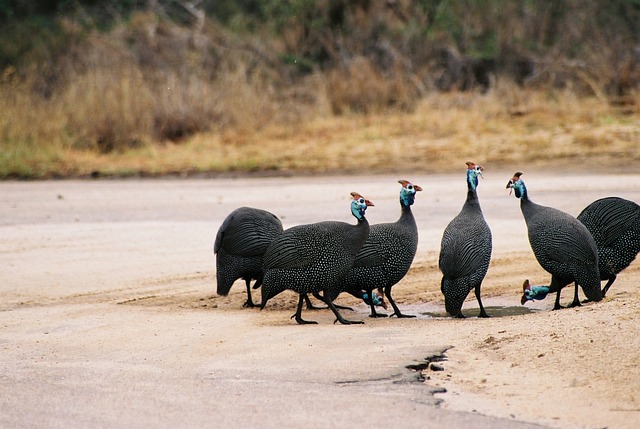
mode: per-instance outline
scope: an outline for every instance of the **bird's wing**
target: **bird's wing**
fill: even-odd
[[[583,210],[578,218],[582,220],[585,216],[585,223],[593,235],[599,247],[609,247],[614,244],[620,235],[632,227],[640,218],[640,207],[635,203],[617,198],[606,198],[595,202]]]
[[[283,230],[279,218],[265,211],[266,215],[260,217],[250,216],[243,212],[236,210],[226,218],[218,231],[214,245],[214,252],[217,252],[223,245],[226,252],[232,254],[250,257],[263,255],[272,240]]]
[[[298,227],[294,227],[287,230],[270,244],[264,256],[264,260],[263,264],[265,269],[284,268],[288,269],[308,267],[310,265],[324,252],[328,251],[331,244],[331,236],[315,230],[311,232],[310,228],[302,229]],[[312,234],[314,239],[309,239]]]
[[[479,222],[469,225],[462,225],[453,220],[445,230],[441,244],[441,249],[439,259],[439,267],[445,277],[452,278],[457,278],[472,274],[475,271],[481,268],[491,253],[491,234],[486,222]]]
[[[354,263],[354,267],[369,267],[380,266],[384,264],[385,260],[384,253],[385,255],[385,248],[383,238],[372,234],[370,234],[367,240],[357,255]]]
[[[567,218],[569,221],[540,223],[530,225],[530,240],[537,243],[534,250],[540,253],[551,260],[565,264],[578,265],[584,264],[595,259],[595,254],[589,239],[589,234],[576,219]]]

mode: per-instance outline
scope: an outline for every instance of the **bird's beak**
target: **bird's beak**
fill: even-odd
[[[513,186],[514,182],[512,178],[507,184],[506,189],[509,189],[509,195],[511,195],[513,191]]]
[[[423,189],[419,186],[414,184],[414,189],[417,191],[422,191]]]
[[[373,202],[372,202],[369,200],[365,199],[365,202],[366,206],[374,206]]]

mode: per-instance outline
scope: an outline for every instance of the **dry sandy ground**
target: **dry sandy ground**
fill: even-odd
[[[0,182],[0,427],[221,427],[233,424],[243,427],[410,427],[513,428],[546,427],[575,428],[635,428],[640,420],[640,266],[636,260],[619,278],[603,302],[552,312],[553,298],[522,307],[519,302],[521,283],[527,277],[535,284],[546,283],[549,277],[534,261],[517,200],[503,188],[514,171],[487,171],[478,191],[485,215],[493,233],[493,260],[483,286],[484,303],[493,318],[454,320],[444,315],[436,262],[442,230],[463,204],[466,193],[463,164],[460,175],[445,175],[197,180]],[[356,313],[344,312],[346,317],[365,320],[365,325],[335,326],[329,310],[307,311],[303,316],[320,324],[300,327],[288,317],[294,312],[295,296],[288,291],[272,300],[264,311],[240,308],[246,294],[240,281],[226,298],[216,296],[212,243],[219,224],[232,209],[244,205],[268,209],[283,219],[285,227],[329,219],[349,221],[349,191],[358,191],[376,203],[366,214],[371,223],[393,221],[399,216],[398,196],[400,177],[423,186],[413,209],[421,231],[418,255],[408,276],[393,289],[401,309],[419,316],[415,319],[369,319],[367,307],[351,298],[339,297],[340,303],[353,306]],[[526,170],[524,178],[532,200],[575,214],[598,197],[616,195],[640,202],[640,175],[547,173]],[[443,354],[442,371],[429,370],[429,358]],[[478,310],[473,293],[465,305],[465,313],[474,317]],[[563,302],[570,300],[572,291],[564,290]]]

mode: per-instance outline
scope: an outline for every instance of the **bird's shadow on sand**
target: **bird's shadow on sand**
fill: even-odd
[[[486,312],[492,317],[504,317],[524,315],[534,313],[540,311],[540,310],[524,306],[485,306]],[[451,317],[443,310],[441,311],[430,311],[420,312],[419,314],[424,317],[443,318]],[[476,318],[479,313],[479,308],[469,308],[462,311],[463,315],[468,318]]]

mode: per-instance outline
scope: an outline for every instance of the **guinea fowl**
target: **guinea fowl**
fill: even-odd
[[[538,205],[529,199],[525,185],[521,178],[522,173],[518,171],[506,186],[514,191],[516,197],[520,199],[521,210],[527,226],[530,245],[539,264],[552,275],[551,283],[547,289],[543,286],[538,289],[544,293],[556,292],[554,310],[562,308],[560,304],[561,289],[571,283],[575,283],[574,304],[578,302],[578,286],[581,286],[588,299],[594,301],[600,301],[602,297],[600,286],[600,276],[598,268],[598,253],[595,241],[585,226],[572,216],[554,208]],[[522,303],[534,298],[535,294],[526,294],[526,285]]]
[[[342,317],[329,297],[337,296],[340,282],[351,268],[358,253],[368,237],[370,228],[365,216],[366,208],[374,204],[352,191],[351,212],[357,220],[357,225],[336,221],[327,221],[296,226],[286,230],[270,244],[264,256],[264,279],[261,308],[264,308],[268,300],[288,288],[300,294],[296,313],[292,316],[298,324],[317,323],[301,319],[301,315],[304,296],[308,293],[316,293],[322,291],[327,304],[341,324],[362,323],[361,321],[351,321]]]
[[[273,214],[264,210],[247,207],[241,207],[230,213],[223,222],[217,233],[214,245],[216,260],[217,294],[222,295],[227,295],[236,279],[242,278],[246,281],[247,299],[243,306],[248,307],[256,307],[252,300],[250,282],[255,279],[254,289],[259,288],[263,280],[263,256],[270,243],[284,231],[281,221]]]
[[[489,317],[483,306],[480,294],[481,284],[487,272],[490,262],[492,250],[492,236],[491,231],[484,218],[477,195],[478,175],[482,176],[483,167],[472,162],[467,162],[467,197],[461,211],[448,225],[443,234],[439,259],[439,268],[443,275],[441,283],[441,290],[445,299],[446,312],[455,317],[464,318],[461,309],[468,294],[473,289],[480,308],[479,317]]]
[[[589,205],[576,218],[585,225],[595,240],[598,252],[600,279],[608,281],[602,290],[603,299],[616,278],[618,273],[627,268],[640,252],[640,206],[632,201],[617,197],[607,197],[595,201]]]
[[[411,315],[402,314],[391,295],[391,288],[405,276],[409,269],[416,253],[418,242],[418,229],[410,206],[414,203],[416,192],[423,189],[419,186],[415,185],[406,180],[398,180],[402,187],[400,193],[401,216],[395,223],[384,223],[371,226],[369,236],[356,258],[352,268],[343,280],[339,289],[354,294],[358,291],[365,291],[367,297],[374,296],[373,290],[377,288],[380,293],[385,295],[392,306],[397,317],[416,317]],[[369,300],[371,311],[370,317],[386,317],[386,314],[378,314],[375,309],[375,301]]]

